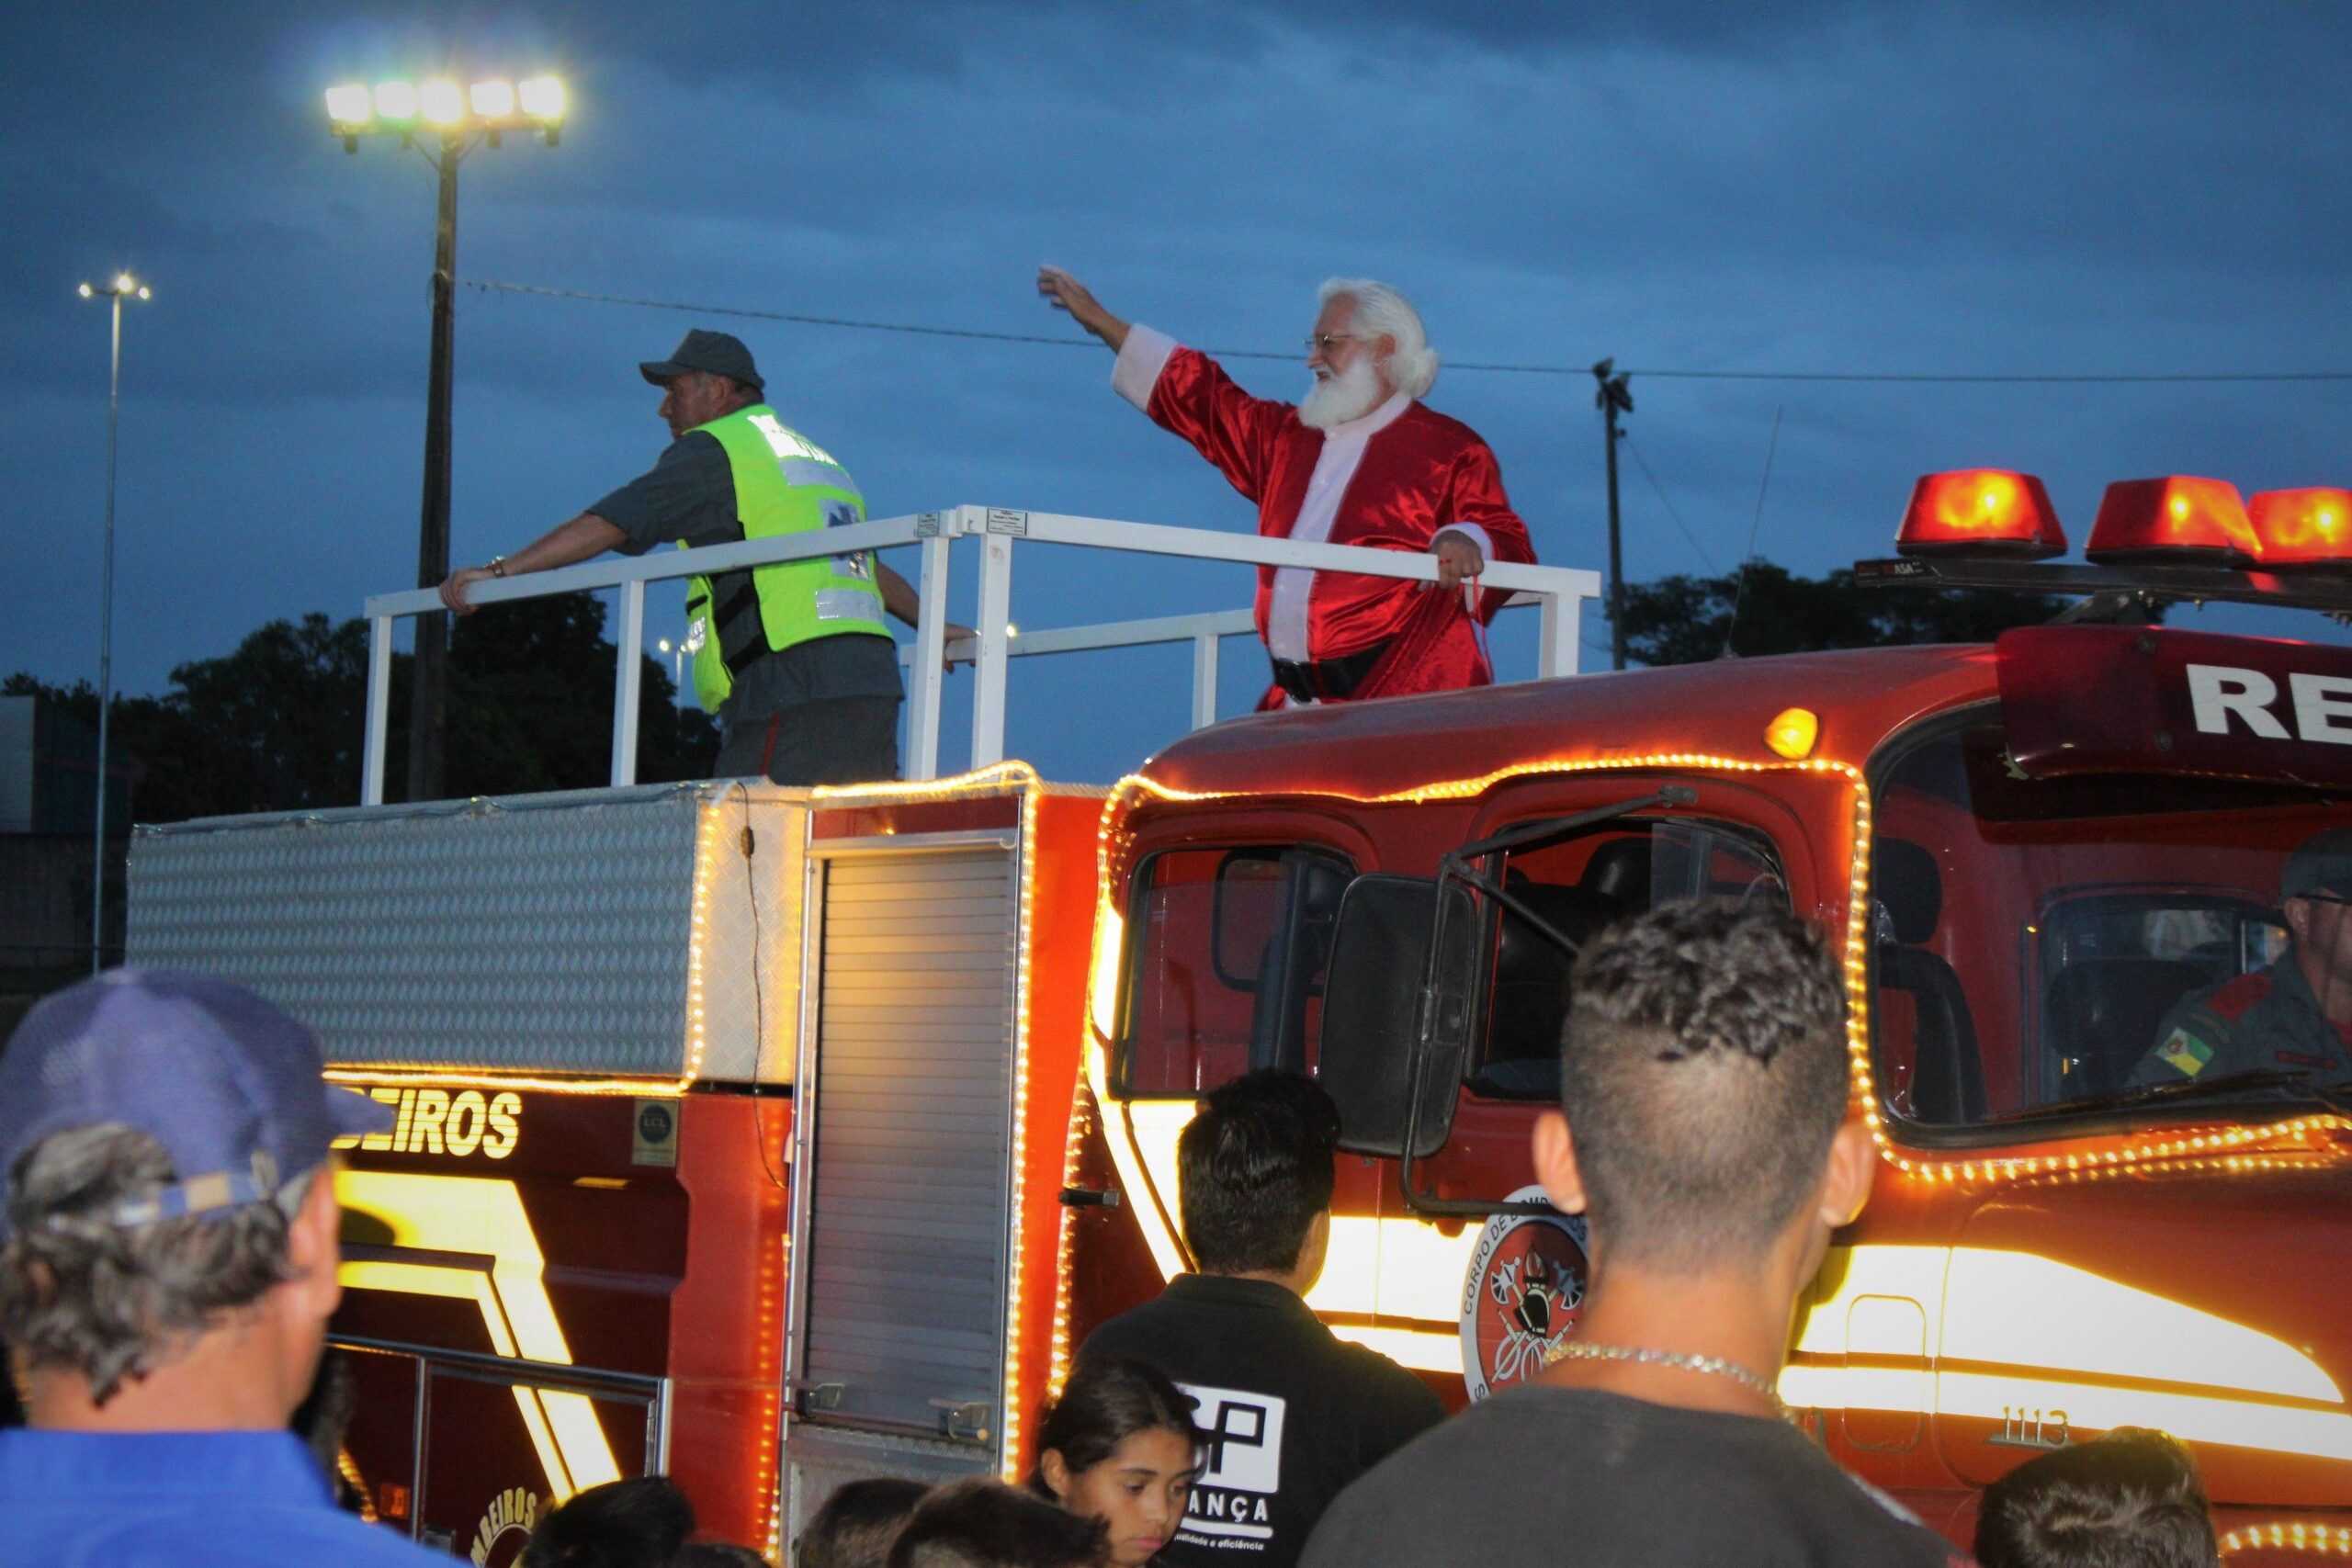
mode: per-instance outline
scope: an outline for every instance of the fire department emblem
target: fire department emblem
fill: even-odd
[[[1588,1280],[1585,1222],[1581,1216],[1521,1213],[1494,1215],[1481,1232],[1466,1269],[1460,1321],[1464,1380],[1473,1401],[1532,1377],[1542,1369],[1547,1352],[1573,1335],[1581,1318]],[[1542,1187],[1531,1185],[1510,1195],[1512,1201],[1544,1199]]]

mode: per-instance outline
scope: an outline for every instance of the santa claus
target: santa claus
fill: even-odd
[[[1259,511],[1259,531],[1267,536],[1430,553],[1438,558],[1438,583],[1301,568],[1261,567],[1255,604],[1256,623],[1273,663],[1275,681],[1261,707],[1461,688],[1492,682],[1483,630],[1508,594],[1481,593],[1477,581],[1488,559],[1529,563],[1534,558],[1525,525],[1510,507],[1492,450],[1468,427],[1421,404],[1439,367],[1417,311],[1396,289],[1363,279],[1326,282],[1306,359],[1315,383],[1298,406],[1249,396],[1210,357],[1148,327],[1115,318],[1068,273],[1043,268],[1038,291],[1117,352],[1112,386],[1154,421],[1193,444]]]

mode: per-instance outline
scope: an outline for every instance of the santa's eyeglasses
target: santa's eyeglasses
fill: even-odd
[[[1304,340],[1304,346],[1310,354],[1318,351],[1327,353],[1340,343],[1360,341],[1356,334],[1340,333],[1317,333],[1309,336]]]

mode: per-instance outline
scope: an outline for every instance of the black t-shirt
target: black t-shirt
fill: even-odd
[[[1529,1384],[1505,1391],[1408,1445],[1354,1484],[1326,1514],[1305,1555],[1302,1568],[1422,1568],[1443,1563],[1497,1563],[1517,1568],[1966,1568],[1969,1558],[1843,1472],[1796,1427],[1780,1420],[1658,1404],[1598,1390]]]
[[[1115,1356],[1145,1361],[1165,1371],[1198,1401],[1196,1418],[1209,1440],[1182,1530],[1155,1561],[1177,1568],[1292,1568],[1320,1515],[1343,1488],[1408,1440],[1443,1419],[1443,1406],[1425,1384],[1385,1356],[1337,1339],[1294,1292],[1270,1281],[1188,1274],[1174,1279],[1159,1299],[1102,1324],[1085,1342],[1080,1356]]]

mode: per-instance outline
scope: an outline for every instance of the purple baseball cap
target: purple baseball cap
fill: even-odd
[[[311,1030],[254,993],[231,983],[194,973],[120,967],[47,997],[28,1013],[0,1056],[0,1187],[9,1200],[0,1210],[0,1235],[7,1235],[16,1167],[26,1153],[53,1133],[96,1124],[119,1123],[156,1138],[179,1179],[158,1195],[118,1207],[114,1223],[129,1225],[183,1215],[213,1213],[275,1197],[286,1182],[318,1167],[337,1137],[386,1130],[392,1123],[390,1107],[323,1082],[321,1047]]]

